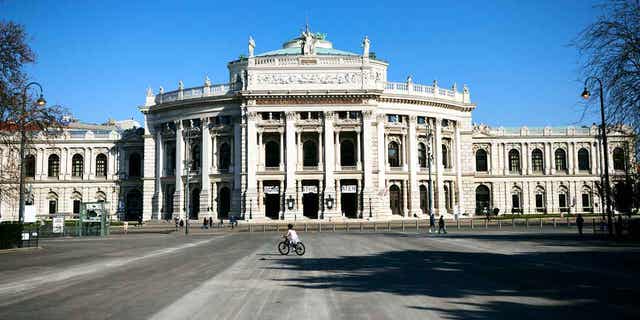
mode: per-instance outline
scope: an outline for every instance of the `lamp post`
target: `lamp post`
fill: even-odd
[[[22,226],[24,222],[25,202],[25,194],[24,185],[25,175],[24,160],[25,156],[26,134],[25,121],[27,117],[27,91],[30,86],[37,86],[39,89],[39,97],[36,101],[36,105],[40,107],[46,105],[46,101],[43,96],[43,90],[41,85],[36,82],[30,82],[22,89],[21,96],[22,100],[21,107],[21,112],[20,119],[18,123],[20,132],[20,159],[19,190],[19,222]]]
[[[295,201],[294,199],[290,194],[289,197],[287,200],[287,209],[290,211],[294,209]],[[297,220],[297,215],[294,211],[294,221]],[[284,213],[283,216],[284,218]]]
[[[190,159],[191,149],[191,142],[194,138],[198,136],[200,132],[199,127],[195,126],[191,126],[186,128],[184,132],[184,136],[187,141],[187,147],[186,158],[184,161],[186,172],[185,200],[186,213],[185,216],[185,235],[189,234],[190,205],[190,179],[191,167],[195,160]]]
[[[584,85],[584,89],[581,95],[587,101],[591,95],[587,87],[588,82],[594,80],[598,82],[599,86],[600,114],[601,112],[601,128],[603,145],[604,169],[604,179],[605,203],[607,216],[607,220],[609,236],[613,236],[612,223],[612,215],[610,193],[609,172],[608,149],[606,126],[606,122],[604,110],[603,87],[602,81],[598,78],[593,76],[586,79]]]

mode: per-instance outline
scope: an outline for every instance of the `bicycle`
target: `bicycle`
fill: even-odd
[[[281,255],[288,255],[290,252],[292,247],[293,248],[295,253],[299,256],[303,256],[306,251],[306,249],[303,243],[299,241],[295,244],[291,244],[288,239],[284,238],[286,239],[278,243],[278,250]]]

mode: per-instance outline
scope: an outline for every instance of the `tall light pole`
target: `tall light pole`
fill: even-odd
[[[20,148],[19,153],[20,153],[19,195],[19,223],[24,224],[25,198],[25,192],[24,188],[25,172],[24,164],[25,156],[26,134],[26,126],[25,122],[27,119],[27,89],[32,86],[38,86],[40,94],[35,104],[40,107],[45,105],[46,101],[43,96],[43,90],[41,85],[36,82],[30,82],[22,89],[21,96],[22,100],[21,103],[20,118],[18,124],[20,132]]]
[[[587,87],[588,81],[594,80],[598,82],[599,86],[600,114],[601,112],[601,128],[603,145],[604,169],[604,181],[605,201],[607,216],[607,220],[609,236],[613,236],[612,223],[612,215],[610,193],[609,171],[608,150],[606,123],[604,110],[603,87],[602,81],[598,78],[593,76],[586,79],[584,85],[584,89],[581,95],[585,100],[589,99],[591,95]]]
[[[186,158],[184,162],[186,169],[186,175],[185,198],[186,215],[185,224],[185,234],[189,234],[190,204],[190,182],[191,166],[194,161],[190,156],[192,150],[191,141],[199,135],[200,131],[199,127],[190,126],[184,130],[184,137],[187,141],[186,146],[187,147]]]

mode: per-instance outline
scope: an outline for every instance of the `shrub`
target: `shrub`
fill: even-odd
[[[0,223],[0,249],[8,249],[12,248],[19,247],[21,243],[22,229],[22,225],[15,223]]]

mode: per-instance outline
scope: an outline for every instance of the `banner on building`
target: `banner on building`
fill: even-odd
[[[263,190],[265,194],[280,194],[279,186],[264,186]]]
[[[357,191],[357,185],[342,185],[341,188],[341,193],[356,193]]]

